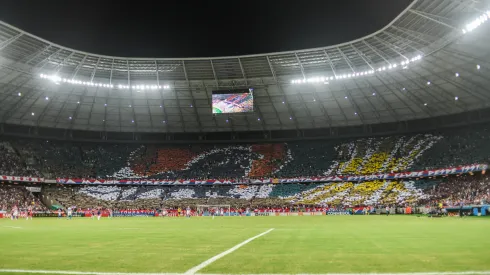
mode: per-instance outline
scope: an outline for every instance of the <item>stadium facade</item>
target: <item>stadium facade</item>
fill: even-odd
[[[227,57],[171,59],[167,58],[135,58],[104,56],[71,49],[55,44],[21,30],[4,22],[0,22],[0,114],[1,132],[6,135],[34,136],[83,140],[201,142],[329,137],[382,134],[396,132],[419,131],[445,126],[454,126],[490,120],[490,78],[488,73],[490,65],[489,28],[485,22],[489,17],[490,1],[415,0],[389,24],[373,34],[341,44],[320,48],[265,54]],[[211,94],[213,90],[254,88],[254,113],[218,115],[211,113]]]

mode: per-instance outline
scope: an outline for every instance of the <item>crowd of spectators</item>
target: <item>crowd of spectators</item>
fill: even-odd
[[[483,127],[479,128],[433,134],[422,134],[337,140],[298,141],[285,143],[226,145],[198,144],[194,145],[147,145],[87,143],[33,139],[5,139],[0,142],[0,174],[20,176],[41,176],[47,178],[84,178],[125,179],[142,178],[173,180],[233,180],[241,182],[247,179],[316,177],[338,175],[365,175],[454,166],[488,162],[490,154],[490,131]]]
[[[432,204],[437,203],[442,203],[449,206],[457,206],[462,204],[466,205],[473,204],[490,204],[490,180],[488,176],[484,175],[471,175],[469,174],[441,179],[429,186],[426,186],[424,192],[429,195],[429,200]]]
[[[388,205],[399,206],[423,204],[429,201],[443,201],[448,204],[455,202],[473,203],[488,202],[490,191],[490,185],[487,177],[465,176],[458,177],[454,176],[441,180],[427,179],[390,181],[339,182],[319,184],[295,184],[229,185],[180,185],[158,186],[109,186],[103,185],[86,187],[63,185],[52,187],[46,187],[43,194],[60,204],[88,208],[100,207],[118,209],[158,209],[162,207],[184,207],[188,205],[230,205],[234,207],[288,207],[292,205],[333,206],[349,207],[354,206],[367,206]]]
[[[12,185],[0,184],[0,211],[9,211],[16,207],[20,209],[27,209],[28,207],[36,211],[45,211],[46,207],[41,202],[38,197],[35,196],[23,186]]]
[[[23,161],[21,157],[10,144],[10,143],[5,141],[0,143],[0,175],[11,176],[18,176],[20,175],[30,177],[37,177],[41,175],[37,170],[30,166],[24,161]]]
[[[440,139],[433,147],[424,154],[424,157],[418,159],[417,163],[413,167],[416,169],[432,169],[452,167],[462,165],[467,165],[485,163],[490,163],[490,127],[485,125],[483,126],[474,126],[466,129],[451,129],[440,133],[444,138]]]

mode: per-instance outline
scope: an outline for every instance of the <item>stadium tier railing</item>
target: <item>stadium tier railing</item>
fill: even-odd
[[[465,166],[451,167],[440,169],[401,172],[397,173],[385,173],[369,175],[341,175],[317,177],[274,178],[253,179],[223,180],[214,179],[202,180],[174,180],[152,179],[91,179],[69,178],[57,178],[57,180],[32,177],[12,176],[8,176],[0,175],[0,180],[10,182],[43,183],[69,184],[120,185],[210,185],[215,184],[219,185],[236,184],[267,184],[290,183],[309,183],[332,182],[340,182],[344,181],[357,182],[376,180],[391,180],[415,178],[420,178],[472,173],[485,171],[489,168],[487,164],[474,164]]]

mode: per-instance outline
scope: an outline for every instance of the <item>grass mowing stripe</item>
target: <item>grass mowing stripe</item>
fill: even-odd
[[[20,273],[43,274],[54,274],[77,275],[184,275],[188,273],[132,273],[110,272],[93,272],[71,271],[47,270],[33,270],[11,269],[0,269],[0,273]],[[465,271],[463,272],[425,272],[403,273],[336,273],[314,274],[236,274],[239,275],[490,275],[490,271]],[[195,275],[235,275],[233,274],[216,274],[196,273],[192,273]]]
[[[241,247],[254,240],[262,236],[267,234],[273,230],[275,229],[273,228],[270,229],[262,233],[250,238],[219,254],[211,258],[192,268],[188,270],[185,274],[189,275],[193,274],[219,259],[235,251]]]

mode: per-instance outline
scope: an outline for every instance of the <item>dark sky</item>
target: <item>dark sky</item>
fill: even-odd
[[[6,22],[43,38],[67,47],[99,54],[119,56],[142,57],[200,57],[263,53],[326,46],[358,38],[378,30],[387,24],[409,5],[410,0],[260,0],[197,1],[177,0],[132,1],[86,0],[2,0],[0,7],[0,19]]]

